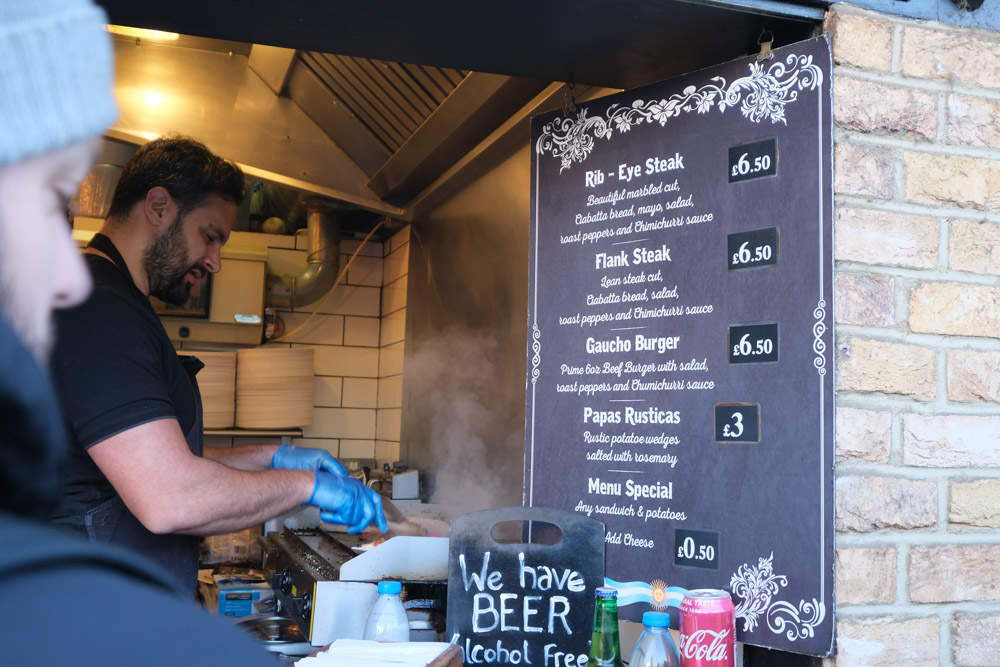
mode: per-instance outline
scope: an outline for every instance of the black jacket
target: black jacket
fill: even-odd
[[[4,664],[23,666],[67,664],[100,667],[138,664],[153,667],[236,664],[247,667],[276,664],[271,656],[236,628],[202,611],[178,594],[162,571],[127,552],[102,545],[94,545],[42,522],[53,506],[59,490],[59,470],[68,445],[63,423],[48,377],[6,323],[0,317],[0,540],[0,637]]]

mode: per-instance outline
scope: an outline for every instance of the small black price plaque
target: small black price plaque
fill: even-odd
[[[719,532],[676,529],[674,533],[675,555],[674,563],[678,566],[686,566],[707,569],[719,569]]]
[[[760,436],[760,413],[758,404],[742,403],[738,404],[715,404],[715,442],[745,442],[752,443],[759,442]]]
[[[774,362],[778,362],[778,323],[773,323],[764,324],[729,327],[728,341],[729,359],[729,364],[740,364]]]
[[[776,174],[777,162],[777,156],[776,137],[748,144],[734,146],[729,148],[729,182],[733,183]]]
[[[776,227],[772,227],[752,231],[728,234],[728,267],[730,271],[755,267],[776,265],[778,260],[778,231]]]

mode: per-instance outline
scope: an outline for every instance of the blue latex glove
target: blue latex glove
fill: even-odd
[[[272,469],[283,469],[317,471],[325,471],[335,475],[348,476],[348,471],[325,449],[298,447],[286,444],[282,444],[275,452],[270,465]]]
[[[319,507],[321,520],[328,523],[347,525],[349,533],[354,534],[362,531],[374,522],[383,533],[388,529],[382,506],[381,496],[355,479],[349,477],[335,475],[317,470],[314,490],[307,504]]]

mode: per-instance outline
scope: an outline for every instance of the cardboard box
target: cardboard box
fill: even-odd
[[[218,593],[217,613],[221,616],[240,617],[256,614],[272,612],[275,606],[274,593],[269,584],[261,577],[253,575],[243,575],[238,577],[217,574],[213,576]]]

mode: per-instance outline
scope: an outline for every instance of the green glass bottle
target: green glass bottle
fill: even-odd
[[[609,587],[600,587],[595,590],[596,602],[592,642],[589,655],[589,664],[604,667],[623,667],[620,648],[617,606],[617,590]]]

